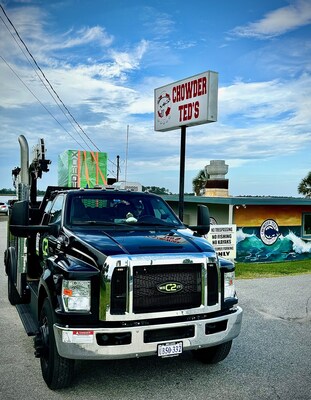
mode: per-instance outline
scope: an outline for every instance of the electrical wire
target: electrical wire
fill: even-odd
[[[15,27],[13,23],[8,16],[5,11],[2,5],[0,3],[0,6],[7,20],[13,29],[20,41],[23,45],[33,62],[42,75],[44,79],[47,83],[50,88],[66,111],[81,131],[88,139],[94,146],[99,152],[100,150],[83,129],[77,121],[70,111],[64,103],[56,91],[37,62],[24,41]],[[44,83],[45,88],[47,88],[45,84]],[[84,140],[83,138],[82,140],[87,144]],[[11,32],[10,32],[12,36],[13,36]],[[55,100],[54,96],[53,99]],[[7,28],[6,24],[5,25]]]
[[[72,126],[83,141],[90,150],[92,149],[90,147],[75,126],[63,109],[61,107],[49,89],[49,88],[41,77],[36,70],[28,58],[27,54],[25,52],[16,39],[9,29],[2,17],[0,15],[0,18],[4,24],[14,40],[24,55],[27,60],[29,64],[32,68],[41,82],[45,87],[48,92],[53,99],[55,103],[60,110],[68,121]],[[27,87],[28,91],[29,89],[25,83],[23,81],[23,84]],[[17,76],[18,75],[14,70],[14,74]],[[12,70],[14,68],[10,67],[11,71]],[[52,118],[56,119],[56,116]],[[22,80],[20,77],[18,79]],[[82,148],[84,149],[83,145]]]
[[[27,89],[34,97],[40,104],[50,115],[57,123],[61,128],[65,130],[68,135],[81,147],[83,147],[81,145],[70,133],[57,119],[50,111],[40,100],[35,94],[27,85],[19,76],[4,58],[0,55],[0,57],[3,61],[13,73]]]
[[[28,62],[34,70],[41,82],[49,93],[53,99],[56,104],[73,127],[83,141],[88,147],[91,151],[90,147],[77,129],[72,122],[73,121],[81,131],[99,152],[101,151],[98,147],[92,140],[77,121],[68,108],[61,99],[50,82],[30,51],[28,47],[18,32],[13,23],[6,13],[2,5],[0,3],[0,7],[4,14],[7,20],[12,27],[14,31],[26,50],[31,59],[43,77],[45,81],[44,82],[31,63],[28,57],[23,50],[12,33],[7,25],[1,16],[0,17],[5,26],[17,44],[24,55]],[[1,58],[16,76],[43,107],[52,117],[80,147],[84,148],[53,115],[47,108],[30,89],[1,55]],[[59,101],[68,114],[69,115],[66,114],[57,101]],[[118,166],[115,163],[108,159],[107,160],[115,166]],[[72,121],[68,118],[68,115],[71,117]],[[44,83],[46,82],[48,86]],[[55,99],[54,94],[56,97]]]

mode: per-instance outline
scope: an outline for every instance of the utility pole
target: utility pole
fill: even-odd
[[[117,175],[116,180],[118,183],[119,179],[120,164],[120,157],[121,156],[117,155]]]

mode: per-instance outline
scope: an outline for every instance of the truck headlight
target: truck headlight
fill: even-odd
[[[235,272],[233,271],[229,272],[225,272],[224,275],[224,299],[229,298],[235,297]]]
[[[91,281],[71,280],[66,280],[64,279],[62,283],[62,298],[65,310],[66,312],[75,311],[89,312],[91,305]]]

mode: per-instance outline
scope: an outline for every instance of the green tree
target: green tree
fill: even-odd
[[[298,186],[298,193],[301,194],[306,197],[311,198],[311,170],[306,177],[302,179],[299,185]]]
[[[172,194],[169,190],[163,187],[162,188],[154,186],[144,186],[142,187],[143,191],[148,191],[148,192],[160,195],[167,195]]]
[[[1,189],[0,190],[0,194],[3,195],[10,195],[15,193],[14,189],[3,188]]]
[[[203,169],[201,170],[200,170],[196,177],[192,180],[193,190],[195,194],[195,195],[200,196],[201,192],[201,190],[205,188],[206,182],[208,177],[207,176],[204,169]]]

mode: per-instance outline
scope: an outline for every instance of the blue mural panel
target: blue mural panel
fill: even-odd
[[[273,232],[269,226],[266,231],[268,235],[274,234],[274,240],[270,240],[268,245],[264,243],[265,239],[261,230],[261,227],[248,227],[238,228],[237,233],[237,256],[236,261],[241,262],[274,262],[300,260],[304,260],[311,259],[311,241],[305,241],[299,236],[301,231],[300,227],[295,227],[278,227],[278,232]]]

